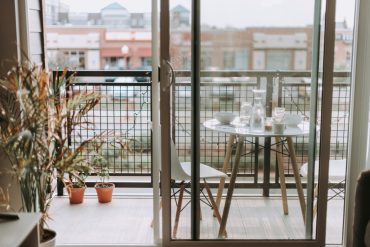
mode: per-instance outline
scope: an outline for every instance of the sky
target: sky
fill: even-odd
[[[211,26],[224,27],[229,26],[241,28],[251,26],[305,26],[313,23],[314,5],[315,0],[201,0],[201,20],[202,24],[206,24]],[[61,0],[65,3],[70,6],[70,11],[83,12],[99,12],[102,8],[111,3],[116,2],[127,8],[129,12],[150,12],[151,8],[151,0]],[[336,21],[342,21],[345,19],[350,27],[353,26],[354,6],[355,0],[337,0],[337,6]],[[191,0],[170,0],[171,8],[179,4],[191,9]]]

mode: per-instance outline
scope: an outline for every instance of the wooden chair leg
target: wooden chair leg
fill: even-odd
[[[219,223],[220,225],[221,223],[221,216],[219,212],[219,209],[216,203],[212,194],[209,186],[205,179],[203,179],[204,183],[204,186],[206,190],[211,203],[213,208],[214,213]],[[224,235],[227,239],[227,233],[225,228]]]
[[[276,151],[278,167],[279,177],[280,186],[282,198],[283,211],[285,215],[288,215],[288,204],[286,187],[284,170],[282,154],[279,152],[282,152],[281,139],[280,137],[276,137],[275,140],[276,140],[276,144],[277,152]]]
[[[182,207],[182,204],[183,196],[185,188],[185,184],[183,182],[180,186],[180,190],[179,195],[177,206],[176,214],[174,227],[173,230],[173,234],[172,234],[174,239],[176,239],[177,232],[179,221],[180,216]]]
[[[293,142],[292,137],[287,137],[288,148],[292,167],[294,175],[298,197],[300,203],[301,211],[304,222],[306,222],[305,215],[306,217],[306,201],[302,186],[301,179],[298,166]]]
[[[231,134],[227,143],[227,145],[225,157],[222,170],[223,173],[226,173],[228,168],[229,168],[229,165],[232,154],[232,146],[237,135]],[[224,190],[225,179],[226,178],[222,177],[219,184],[216,199],[216,204],[219,208],[221,202],[223,190]],[[214,217],[216,217],[215,211],[213,214]]]

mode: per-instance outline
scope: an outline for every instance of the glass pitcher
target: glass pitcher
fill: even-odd
[[[265,91],[263,90],[255,90],[253,91],[254,97],[254,103],[252,115],[251,120],[251,130],[257,132],[263,132],[264,130],[265,112],[264,99]]]

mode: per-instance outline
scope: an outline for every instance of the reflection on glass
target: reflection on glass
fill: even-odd
[[[250,123],[250,119],[252,114],[253,108],[252,104],[249,102],[242,102],[240,108],[240,124],[244,126],[249,126]]]
[[[283,107],[276,107],[274,108],[274,112],[273,117],[274,115],[274,121],[278,123],[279,123],[283,122],[285,113],[285,108]]]
[[[265,107],[263,103],[264,96],[265,94],[265,90],[253,90],[254,98],[254,102],[252,114],[251,123],[251,130],[255,132],[263,132],[264,130],[265,111]]]

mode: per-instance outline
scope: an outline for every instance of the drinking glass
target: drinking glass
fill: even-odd
[[[266,117],[265,122],[265,131],[272,131],[273,121],[274,120],[270,117]]]
[[[245,126],[249,126],[249,124],[253,109],[252,104],[249,102],[242,102],[240,108],[240,123]]]
[[[264,130],[265,111],[265,108],[262,102],[262,98],[256,98],[255,96],[254,101],[254,105],[252,113],[251,122],[251,130],[255,132],[263,132]]]
[[[275,107],[274,110],[274,118],[275,122],[279,123],[283,122],[284,117],[285,113],[285,108],[281,107]]]

